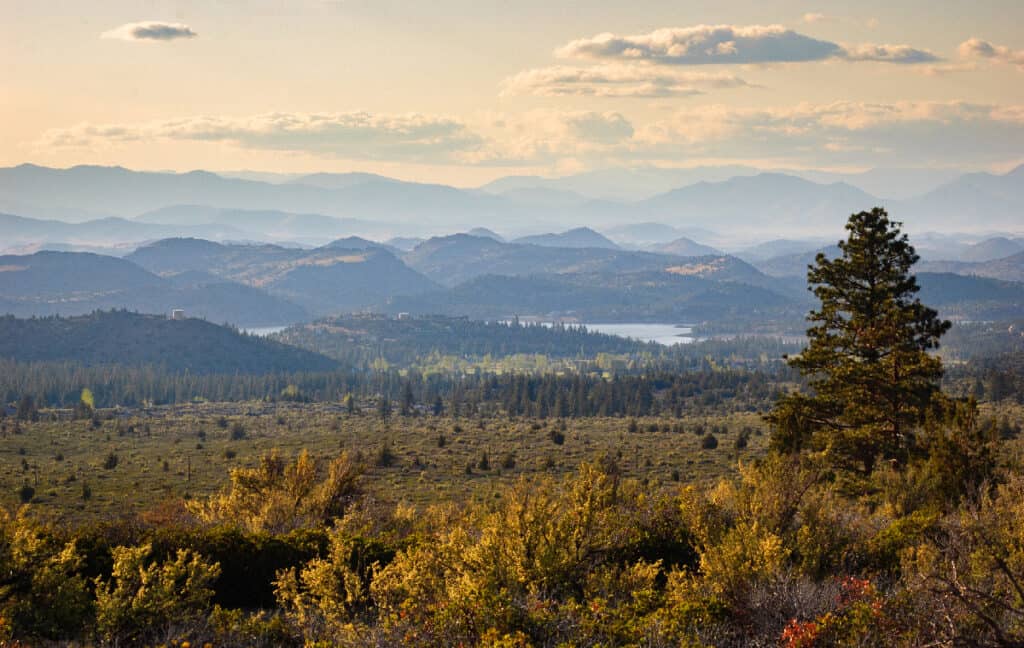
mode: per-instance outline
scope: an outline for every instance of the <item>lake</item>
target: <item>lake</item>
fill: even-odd
[[[667,346],[692,343],[695,339],[690,335],[693,331],[691,327],[669,324],[619,323],[612,324],[592,323],[581,324],[590,331],[619,336],[646,342],[652,342]]]
[[[621,323],[584,323],[579,326],[584,326],[590,331],[634,339],[645,342],[652,342],[667,346],[691,343],[695,339],[691,336],[692,328],[686,326],[670,324]],[[287,326],[274,326],[272,327],[260,327],[242,328],[241,331],[247,334],[259,336],[268,336],[285,330]],[[549,327],[552,323],[543,323]]]
[[[645,342],[651,342],[667,346],[692,343],[695,339],[691,335],[693,327],[671,324],[621,323],[572,323],[565,326],[578,326],[585,327],[588,331],[628,338]],[[552,326],[553,322],[536,322],[545,326]]]
[[[270,327],[263,327],[241,328],[240,331],[246,334],[264,337],[280,332],[289,327],[285,326],[272,326]]]

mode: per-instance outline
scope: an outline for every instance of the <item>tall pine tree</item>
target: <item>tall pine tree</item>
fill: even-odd
[[[841,255],[832,261],[820,253],[808,274],[809,288],[820,301],[820,307],[809,314],[809,347],[788,361],[808,379],[811,394],[790,394],[780,400],[768,418],[773,424],[773,448],[790,452],[809,449],[825,452],[837,468],[868,474],[879,460],[891,460],[902,466],[914,451],[914,429],[921,423],[940,388],[941,361],[929,353],[950,326],[916,298],[919,287],[910,269],[919,258],[896,222],[890,221],[885,210],[877,208],[852,215],[847,223],[848,239],[839,243]]]

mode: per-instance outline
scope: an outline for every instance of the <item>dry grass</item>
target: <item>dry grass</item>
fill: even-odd
[[[652,490],[673,485],[676,479],[688,481],[709,479],[733,471],[737,455],[754,456],[764,451],[767,436],[754,433],[746,450],[734,450],[734,441],[743,427],[761,428],[757,414],[739,413],[711,419],[700,417],[636,419],[638,432],[631,432],[628,418],[597,418],[563,421],[529,419],[454,419],[447,417],[394,417],[386,424],[370,414],[349,415],[338,405],[320,404],[227,403],[155,408],[129,416],[105,418],[97,428],[89,420],[0,424],[0,501],[11,507],[18,502],[18,490],[26,483],[35,488],[34,507],[41,516],[77,519],[102,518],[146,509],[172,496],[201,497],[225,486],[230,468],[254,465],[260,455],[275,448],[290,456],[305,448],[319,456],[332,456],[342,450],[361,454],[367,464],[366,487],[375,498],[421,505],[448,500],[482,500],[501,496],[502,489],[521,475],[570,473],[583,461],[594,460],[605,454],[615,457],[625,474],[647,480]],[[703,450],[696,432],[699,426],[725,426],[716,450]],[[390,466],[380,465],[379,456],[386,445],[395,459]],[[102,467],[111,453],[118,457],[115,468]],[[232,440],[232,428],[244,429],[244,438]],[[479,467],[485,452],[490,466],[486,471]],[[92,496],[83,500],[84,485]],[[552,437],[565,436],[560,446]]]

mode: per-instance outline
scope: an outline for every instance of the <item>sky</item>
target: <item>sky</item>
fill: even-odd
[[[767,168],[842,170],[907,167],[1007,170],[1024,161],[1024,6],[1020,0],[819,0],[576,1],[554,0],[287,0],[0,1],[0,166],[102,164],[152,170],[250,170],[288,173],[370,171],[407,179],[472,186],[509,174],[559,175],[618,166],[684,167],[741,163]]]

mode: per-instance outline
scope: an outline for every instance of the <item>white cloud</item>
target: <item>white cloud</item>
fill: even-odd
[[[769,109],[741,109],[719,106],[682,111],[669,118],[639,129],[633,142],[634,150],[647,157],[676,152],[691,156],[712,155],[716,157],[753,158],[759,157],[786,158],[808,164],[845,163],[877,166],[881,163],[923,163],[937,161],[958,161],[1000,160],[1024,146],[1024,106],[1001,106],[963,102],[904,102],[884,103],[836,102],[828,104],[801,104],[792,107]]]
[[[742,87],[749,85],[742,79],[732,75],[682,72],[675,70],[642,65],[609,64],[585,68],[566,66],[556,66],[526,70],[506,79],[502,84],[502,95],[625,97],[682,97],[702,94],[709,89]]]
[[[822,13],[810,12],[809,13],[805,13],[802,17],[803,22],[810,24],[816,23],[825,20],[826,16]]]
[[[1024,71],[1024,50],[1014,50],[1005,46],[995,45],[989,42],[976,38],[972,38],[960,44],[958,51],[962,58],[976,58],[987,59],[997,63],[1007,64],[1016,66]]]
[[[249,117],[197,117],[140,124],[87,124],[49,132],[39,144],[41,150],[81,146],[92,152],[106,148],[155,147],[172,144],[213,142],[255,151],[282,152],[347,159],[475,166],[538,166],[557,168],[605,166],[622,163],[693,163],[700,160],[770,161],[805,166],[862,166],[952,164],[963,166],[989,164],[1018,158],[1024,147],[1024,105],[997,105],[962,102],[903,102],[875,103],[845,101],[758,109],[717,105],[689,107],[650,122],[636,123],[621,112],[535,110],[516,114],[483,114],[464,119],[419,115],[379,115],[363,113],[257,115]]]
[[[655,63],[668,65],[745,64],[819,61],[835,58],[851,61],[871,61],[893,63],[921,63],[938,61],[939,57],[925,50],[916,49],[906,45],[861,45],[845,46],[832,42],[813,38],[778,25],[761,26],[700,25],[692,27],[659,29],[645,34],[621,36],[606,32],[590,38],[574,40],[556,50],[555,55],[564,58],[583,58]]]
[[[352,112],[348,113],[276,113],[244,117],[195,117],[131,125],[105,125],[83,124],[75,127],[50,131],[44,137],[44,144],[50,146],[90,147],[116,143],[167,141],[191,141],[222,142],[253,149],[306,152],[349,159],[444,159],[478,148],[482,141],[459,120],[417,114],[389,115]]]
[[[105,32],[101,34],[101,38],[130,41],[167,41],[179,39],[190,39],[199,36],[189,26],[179,23],[171,23],[155,21],[144,21],[125,24]]]
[[[861,44],[844,46],[841,53],[836,56],[849,61],[870,61],[903,64],[933,63],[939,60],[937,56],[930,52],[905,45],[879,44]]]
[[[516,115],[499,114],[487,116],[477,124],[477,129],[486,137],[486,146],[464,158],[469,162],[492,165],[536,163],[547,164],[559,164],[569,159],[590,158],[598,159],[628,145],[635,133],[633,123],[617,112],[535,110]]]

